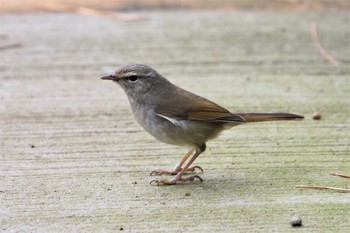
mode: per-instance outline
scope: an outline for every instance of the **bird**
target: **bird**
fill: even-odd
[[[165,78],[154,69],[147,65],[141,64],[127,64],[117,69],[114,74],[101,77],[102,80],[110,80],[116,83],[123,89],[127,96],[134,116],[139,124],[150,134],[155,138],[162,142],[174,145],[191,148],[175,167],[169,170],[158,169],[151,172],[150,176],[160,176],[165,174],[174,176],[170,179],[162,178],[153,180],[149,183],[159,185],[174,185],[180,182],[193,181],[197,179],[202,182],[204,180],[198,175],[188,175],[187,172],[193,172],[197,169],[203,172],[202,168],[198,166],[191,166],[196,159],[206,150],[206,145],[207,141],[215,138],[223,131],[245,123],[270,121],[289,120],[298,120],[303,119],[303,116],[290,113],[233,113],[217,104],[205,98],[178,87]]]

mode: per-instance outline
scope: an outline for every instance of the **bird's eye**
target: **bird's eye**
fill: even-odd
[[[132,82],[134,82],[138,80],[138,76],[134,75],[131,75],[128,79]]]

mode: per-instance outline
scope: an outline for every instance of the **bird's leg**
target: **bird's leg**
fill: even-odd
[[[174,185],[179,181],[193,181],[197,178],[198,179],[202,182],[202,178],[200,176],[196,175],[189,176],[183,177],[184,173],[190,168],[190,166],[200,154],[204,152],[206,148],[206,145],[204,144],[198,147],[197,146],[195,153],[190,160],[178,174],[173,178],[169,180],[167,179],[152,180],[150,183],[155,183],[158,185],[162,184],[165,185]]]
[[[175,175],[179,173],[182,169],[182,167],[183,165],[193,152],[195,149],[196,148],[192,148],[182,159],[172,170],[165,170],[161,169],[155,170],[150,173],[151,176],[156,175],[168,174],[169,175]],[[199,169],[202,173],[203,171],[203,169],[201,167],[197,166],[191,166],[193,167],[189,167],[185,172],[193,172],[196,170],[194,169]]]

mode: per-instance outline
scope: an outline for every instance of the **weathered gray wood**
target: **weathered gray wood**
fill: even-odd
[[[0,211],[1,231],[14,232],[61,232],[74,231],[85,232],[118,231],[122,228],[127,232],[199,231],[254,232],[295,232],[290,225],[290,217],[296,213],[302,217],[304,226],[299,230],[305,232],[344,232],[349,230],[350,198],[349,194],[315,190],[301,190],[293,187],[298,184],[323,185],[349,188],[349,180],[332,176],[330,172],[350,173],[349,132],[350,99],[349,68],[349,12],[333,11],[332,12],[298,13],[180,12],[152,13],[148,21],[128,23],[93,17],[63,14],[46,14],[2,15],[0,21],[1,33],[9,37],[0,44],[21,43],[22,47],[0,51]],[[233,111],[240,112],[286,111],[305,115],[306,119],[300,122],[276,122],[244,125],[226,132],[218,139],[208,143],[208,150],[195,162],[204,168],[204,182],[164,187],[151,186],[149,172],[158,168],[172,168],[187,150],[157,142],[137,125],[131,114],[127,100],[120,88],[97,78],[112,71],[121,64],[131,62],[150,64],[174,83],[213,100]],[[340,63],[340,67],[333,67],[322,58],[312,43],[308,25],[314,21],[318,23],[320,38],[325,47]],[[322,112],[322,120],[316,121],[310,118],[314,111]]]

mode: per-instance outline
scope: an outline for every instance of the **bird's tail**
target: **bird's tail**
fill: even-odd
[[[270,121],[289,120],[300,120],[304,118],[304,117],[299,115],[288,113],[233,113],[243,118],[245,123],[246,121],[247,123],[251,122],[255,122]]]

